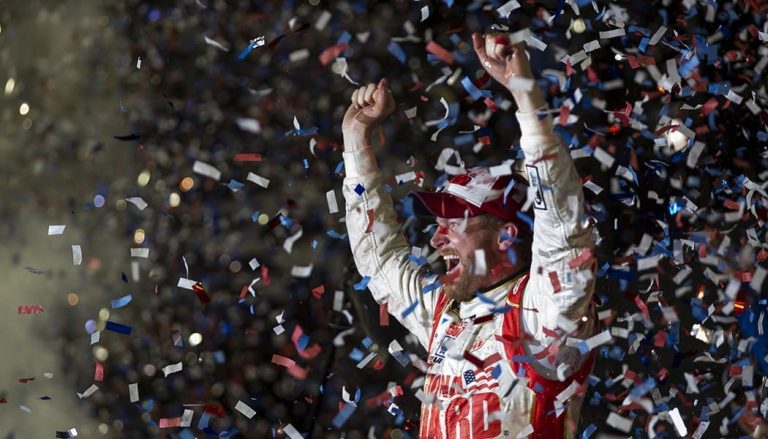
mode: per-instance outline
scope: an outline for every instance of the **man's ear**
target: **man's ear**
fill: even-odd
[[[514,245],[514,241],[518,234],[518,228],[515,224],[511,222],[506,222],[500,231],[499,236],[497,240],[499,251],[505,252]]]

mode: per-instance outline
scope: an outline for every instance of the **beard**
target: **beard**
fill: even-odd
[[[449,298],[461,302],[472,300],[475,296],[476,286],[483,277],[473,274],[472,269],[473,264],[471,265],[468,263],[462,261],[460,264],[460,273],[456,278],[449,281],[446,279],[443,283],[443,293]]]

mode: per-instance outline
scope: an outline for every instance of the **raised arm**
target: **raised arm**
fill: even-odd
[[[530,278],[525,292],[524,303],[527,308],[535,308],[538,312],[524,313],[523,323],[526,329],[544,347],[556,340],[544,334],[544,329],[553,330],[559,329],[578,337],[588,338],[593,329],[589,313],[591,297],[594,290],[594,265],[590,256],[594,247],[591,231],[584,217],[583,194],[581,182],[569,152],[552,130],[552,117],[546,113],[546,102],[538,86],[533,83],[534,77],[522,44],[509,44],[503,35],[475,35],[473,39],[474,47],[484,68],[513,95],[518,106],[517,118],[520,124],[522,136],[520,141],[525,157],[529,182],[536,194],[529,192],[529,196],[535,196],[533,203],[534,223]]]
[[[387,303],[388,311],[417,336],[424,347],[428,344],[433,312],[438,292],[434,290],[422,294],[422,288],[432,281],[422,270],[415,269],[409,261],[410,247],[400,232],[391,197],[384,189],[383,180],[370,139],[372,129],[395,110],[395,103],[385,79],[376,84],[369,84],[354,91],[342,125],[344,144],[344,160],[346,174],[343,185],[343,192],[346,202],[346,222],[353,256],[360,275],[370,277],[368,288],[378,303]]]

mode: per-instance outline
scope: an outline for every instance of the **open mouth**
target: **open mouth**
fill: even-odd
[[[443,259],[445,263],[446,269],[446,276],[451,277],[456,275],[460,269],[460,259],[458,255],[454,254],[444,254]]]

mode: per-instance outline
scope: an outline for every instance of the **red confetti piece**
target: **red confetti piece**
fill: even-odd
[[[549,277],[550,283],[552,284],[554,291],[552,292],[557,293],[561,291],[561,286],[557,273],[553,271],[554,272],[549,272]]]
[[[315,298],[320,299],[325,292],[325,288],[323,284],[312,289],[312,293]]]
[[[208,303],[210,302],[210,298],[207,294],[205,290],[200,282],[198,282],[193,285],[193,290],[196,294],[200,301],[203,305]]]
[[[226,414],[223,408],[223,407],[212,405],[205,405],[203,409],[204,412],[211,414],[215,416],[220,417],[222,418],[226,416]]]
[[[374,222],[374,210],[370,208],[367,212],[368,223],[366,228],[365,233],[371,233]]]
[[[587,262],[591,261],[592,257],[592,253],[591,249],[585,249],[580,255],[573,259],[568,263],[569,268],[574,269],[578,267],[583,267]]]
[[[388,304],[386,303],[381,303],[379,309],[379,322],[380,326],[389,326],[389,321]]]
[[[486,97],[484,100],[485,105],[492,111],[490,112],[496,112],[498,108],[494,101],[490,97]]]
[[[21,314],[38,314],[44,312],[43,306],[41,305],[23,305],[18,307],[18,313]]]
[[[481,360],[477,357],[468,352],[464,352],[463,358],[475,365],[478,369],[483,367],[483,361]]]
[[[94,377],[95,382],[96,381],[103,381],[104,375],[103,363],[96,362]]]
[[[263,280],[263,282],[265,286],[270,284],[271,283],[269,275],[269,270],[267,266],[262,266],[260,270],[260,273]]]
[[[338,57],[348,47],[348,43],[341,43],[330,47],[324,50],[319,56],[320,63],[324,66],[327,65]]]
[[[647,306],[642,300],[640,296],[635,296],[634,301],[636,305],[641,311],[646,319],[650,321],[650,317],[649,312]]]
[[[373,366],[374,370],[379,370],[383,368],[384,367],[384,363],[381,359],[377,359],[374,363]]]
[[[33,377],[29,377],[31,378],[20,378],[17,380],[21,383],[27,383],[34,380],[35,378]]]
[[[567,106],[562,106],[561,109],[560,114],[558,120],[558,124],[563,126],[567,125],[567,123],[570,113],[570,108]]]
[[[234,161],[239,162],[258,162],[262,161],[262,155],[257,153],[242,153],[234,155]]]
[[[181,424],[182,417],[178,417],[176,418],[161,418],[159,421],[159,428],[166,428],[179,427]]]
[[[426,46],[427,51],[443,61],[448,64],[453,64],[454,58],[452,54],[447,50],[438,44],[431,40]]]

